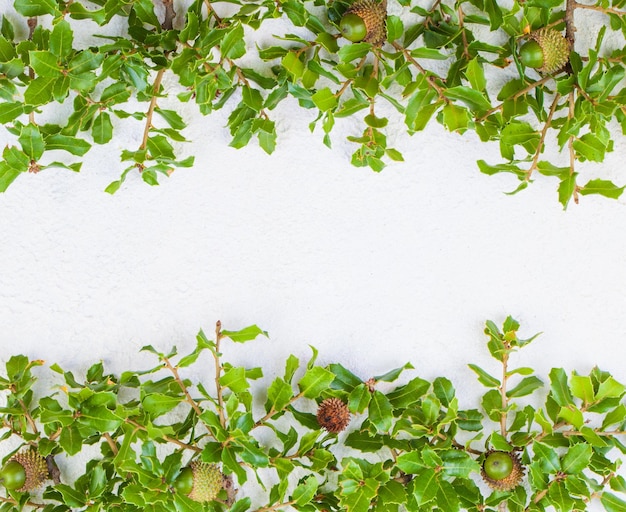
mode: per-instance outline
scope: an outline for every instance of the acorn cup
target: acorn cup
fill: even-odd
[[[317,413],[317,419],[318,423],[321,427],[329,432],[338,433],[344,430],[348,425],[350,421],[350,413],[347,405],[338,398],[329,398],[322,401],[319,405]]]
[[[24,452],[18,453],[10,458],[0,471],[0,483],[8,490],[16,490],[19,492],[28,492],[40,486],[43,482],[49,478],[49,474],[45,458],[32,449]]]
[[[379,2],[376,0],[357,0],[346,10],[339,23],[339,28],[343,36],[351,42],[367,42],[380,47],[386,39],[386,19],[387,15],[386,4],[386,0]]]
[[[566,38],[559,32],[550,28],[542,28],[530,34],[527,42],[522,45],[519,51],[520,60],[525,66],[537,69],[538,72],[545,74],[552,74],[558,72],[569,62],[570,44]]]
[[[507,491],[517,487],[520,483],[524,475],[524,468],[520,461],[518,456],[514,452],[498,451],[488,451],[485,456],[481,470],[481,475],[484,481],[493,489],[500,491]]]
[[[177,492],[185,495],[192,500],[198,502],[206,502],[214,500],[222,488],[223,479],[222,474],[217,465],[195,460],[183,469],[173,483],[173,485]]]

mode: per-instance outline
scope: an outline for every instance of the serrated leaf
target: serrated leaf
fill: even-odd
[[[324,390],[328,389],[335,378],[334,374],[324,368],[317,366],[313,366],[312,368],[308,369],[298,384],[301,392],[305,397],[314,399],[318,397]]]
[[[237,331],[222,330],[221,333],[222,335],[226,336],[236,343],[242,343],[256,339],[258,336],[262,335],[266,337],[269,337],[268,333],[259,328],[257,325],[252,325]]]

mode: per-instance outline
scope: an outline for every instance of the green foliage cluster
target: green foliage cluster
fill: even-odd
[[[502,162],[477,162],[482,173],[512,173],[520,180],[516,191],[526,188],[537,173],[558,178],[558,200],[565,206],[585,193],[617,198],[625,188],[598,177],[580,185],[576,161],[602,162],[614,146],[613,133],[626,130],[626,46],[604,41],[608,32],[622,39],[626,29],[624,0],[601,0],[587,5],[574,0],[514,0],[506,5],[492,0],[397,0],[403,15],[387,16],[387,41],[381,46],[349,42],[339,36],[337,27],[348,0],[230,0],[223,2],[194,0],[184,12],[175,12],[172,0],[75,0],[14,0],[15,9],[23,18],[3,17],[0,28],[0,121],[18,142],[5,148],[0,163],[0,190],[4,191],[21,173],[57,167],[78,171],[92,144],[108,144],[123,119],[131,117],[145,124],[140,144],[121,151],[122,175],[105,190],[112,193],[118,190],[128,173],[137,169],[145,182],[155,186],[159,176],[193,165],[193,157],[178,160],[175,149],[185,140],[185,121],[177,111],[158,107],[169,94],[161,85],[165,72],[181,86],[175,100],[195,103],[204,116],[227,105],[230,110],[228,121],[233,147],[242,148],[254,138],[268,154],[275,149],[278,134],[271,113],[284,98],[293,97],[302,108],[318,113],[310,130],[321,129],[324,143],[331,147],[331,133],[338,119],[355,116],[362,120],[363,131],[347,137],[356,145],[351,164],[381,171],[387,162],[403,160],[401,153],[387,144],[386,125],[403,121],[409,134],[421,131],[434,119],[453,132],[475,131],[482,141],[498,141]],[[530,32],[546,25],[565,32],[574,49],[568,67],[554,76],[542,76],[519,61],[518,48]],[[266,21],[279,18],[293,26],[293,31],[276,35],[276,44],[250,50],[249,37]],[[74,30],[90,21],[102,27],[102,45],[78,48],[74,41]],[[580,26],[597,27],[599,14],[605,19],[591,48],[575,40],[574,12]],[[40,115],[64,103],[71,104],[71,113],[60,122],[39,123]],[[566,164],[541,159],[547,145],[563,151]],[[111,35],[106,26],[123,19],[127,36]],[[247,52],[256,54],[258,65],[242,65]],[[57,157],[59,151],[76,157],[75,161]],[[388,116],[379,113],[383,102]]]
[[[194,351],[180,357],[175,348],[166,353],[146,345],[158,362],[153,368],[113,375],[97,362],[80,377],[53,364],[45,375],[50,391],[40,396],[32,390],[44,362],[17,355],[9,358],[0,385],[7,402],[1,409],[0,446],[18,444],[33,447],[46,457],[52,475],[42,491],[31,493],[8,491],[0,495],[0,511],[40,509],[46,512],[79,511],[194,511],[267,512],[277,510],[375,512],[414,511],[583,511],[594,501],[610,512],[626,511],[626,479],[619,474],[619,455],[626,452],[620,439],[626,426],[625,386],[608,373],[595,367],[587,376],[554,367],[545,385],[530,367],[511,367],[510,356],[533,340],[518,338],[519,324],[509,316],[500,329],[491,321],[486,322],[487,345],[499,377],[476,365],[469,365],[487,389],[480,399],[481,408],[462,409],[451,380],[441,376],[430,381],[412,375],[411,363],[365,381],[340,364],[316,365],[317,351],[304,364],[293,354],[286,359],[284,374],[265,380],[262,369],[234,366],[223,359],[224,341],[244,343],[266,333],[254,325],[238,331],[224,331],[218,323],[213,341],[200,331]],[[175,479],[191,459],[218,464],[224,475],[224,488],[214,501],[201,505],[176,492]],[[526,474],[522,484],[509,491],[491,491],[480,479],[479,472],[486,450],[514,451],[520,456]],[[321,429],[315,413],[316,405],[330,397],[344,401],[353,416],[347,430],[338,434]],[[56,463],[62,455],[67,465],[86,452],[91,455],[76,480],[67,482]],[[191,366],[202,364],[204,379],[195,383],[185,376]],[[253,501],[248,490],[256,486],[260,491]],[[11,452],[4,451],[4,462],[22,446]]]

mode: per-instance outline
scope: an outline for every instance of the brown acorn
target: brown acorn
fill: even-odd
[[[350,413],[346,404],[338,398],[328,398],[320,403],[317,414],[317,419],[320,426],[329,432],[338,433],[344,430],[348,425],[350,421]]]

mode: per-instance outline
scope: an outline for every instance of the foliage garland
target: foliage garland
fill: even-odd
[[[176,97],[179,102],[194,101],[204,116],[227,105],[232,109],[227,122],[235,149],[245,146],[254,136],[268,154],[275,149],[277,134],[271,111],[285,98],[294,97],[302,108],[318,112],[310,130],[321,127],[324,143],[331,147],[331,133],[337,119],[356,115],[363,120],[364,132],[347,137],[357,145],[351,163],[381,171],[388,161],[402,161],[401,152],[387,145],[385,126],[403,121],[410,135],[424,129],[434,118],[452,132],[475,131],[482,141],[499,141],[502,163],[477,162],[482,173],[512,173],[520,180],[515,192],[526,188],[538,173],[559,179],[558,196],[563,206],[587,193],[619,198],[624,188],[599,177],[579,185],[577,162],[602,162],[614,146],[613,133],[626,130],[626,46],[614,42],[626,33],[624,0],[598,0],[590,5],[573,0],[514,0],[505,4],[491,0],[422,1],[398,0],[386,21],[387,41],[382,45],[350,42],[340,37],[337,26],[348,0],[195,0],[186,8],[175,9],[173,0],[14,0],[17,17],[3,16],[0,28],[0,121],[18,143],[5,147],[0,164],[0,191],[4,191],[22,173],[57,167],[78,171],[91,145],[111,142],[114,128],[129,116],[145,124],[140,144],[121,151],[122,175],[105,189],[112,194],[119,189],[128,173],[138,169],[144,181],[155,186],[159,175],[169,175],[175,168],[193,166],[193,157],[177,160],[175,148],[184,141],[185,122],[177,111],[158,106],[168,94],[161,85],[166,72],[182,87]],[[542,75],[522,64],[517,50],[531,32],[546,26],[564,32],[573,49],[567,67],[553,75]],[[295,31],[276,35],[277,45],[257,49],[258,64],[247,67],[242,64],[250,33],[276,17],[289,22]],[[103,28],[103,45],[75,48],[74,29],[91,21]],[[575,41],[576,21],[590,27],[601,25],[593,46]],[[60,123],[40,123],[41,113],[58,112],[62,103],[71,104],[71,113]],[[541,159],[547,146],[566,152],[566,164]],[[106,33],[108,24],[124,22],[124,35]],[[79,158],[74,162],[56,156],[59,150]],[[388,117],[380,115],[381,103],[392,109]]]
[[[520,339],[518,322],[508,316],[500,329],[491,321],[486,321],[487,348],[500,367],[499,377],[474,364],[468,365],[487,389],[480,400],[481,409],[461,409],[452,382],[443,376],[430,381],[417,377],[405,378],[414,367],[410,364],[364,381],[339,363],[316,365],[317,350],[304,365],[292,354],[286,361],[284,375],[273,378],[268,386],[252,382],[263,378],[263,369],[234,366],[223,359],[224,341],[243,343],[268,334],[254,325],[238,331],[224,331],[218,321],[213,341],[200,331],[194,351],[181,357],[174,348],[166,354],[150,346],[142,347],[156,356],[159,364],[147,370],[108,374],[100,361],[89,368],[84,376],[77,376],[53,363],[44,381],[50,384],[49,393],[40,396],[32,390],[44,361],[12,356],[0,381],[6,404],[0,409],[2,446],[18,446],[4,456],[3,464],[17,453],[35,450],[46,459],[49,476],[43,491],[23,492],[12,490],[0,495],[0,511],[29,510],[60,511],[193,511],[268,512],[278,510],[366,512],[421,511],[584,511],[593,500],[610,512],[626,511],[626,501],[617,495],[626,492],[626,479],[620,475],[616,452],[626,453],[626,446],[619,440],[626,427],[625,386],[597,367],[587,375],[552,368],[547,393],[537,394],[543,383],[530,367],[512,367],[511,356],[536,338]],[[177,479],[190,459],[217,464],[223,474],[222,489],[215,499],[201,505],[178,491]],[[526,476],[509,490],[489,491],[478,476],[486,453],[492,450],[517,454]],[[56,461],[63,455],[71,465],[73,456],[89,454],[83,472],[72,482],[67,482]],[[343,420],[332,428],[323,414],[310,412],[329,404],[346,406],[351,414],[345,433]],[[206,351],[215,373],[196,383],[184,376]],[[261,498],[252,499],[248,491],[257,480]],[[538,407],[528,403],[531,394]]]

